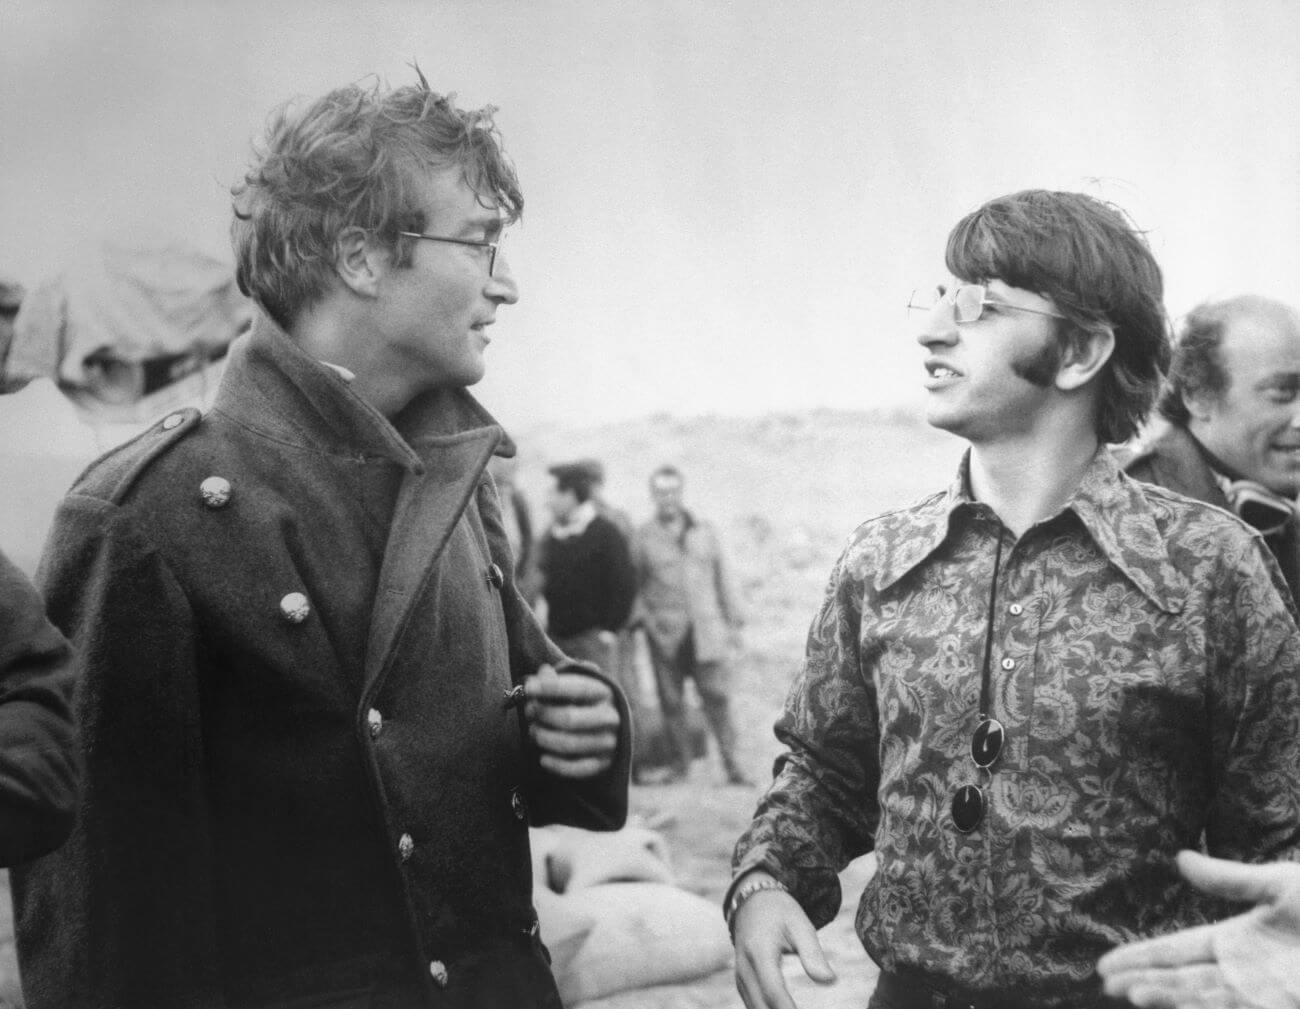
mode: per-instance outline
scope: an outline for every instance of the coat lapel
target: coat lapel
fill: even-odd
[[[421,471],[407,473],[400,488],[381,567],[365,657],[365,696],[371,696],[387,673],[414,610],[455,527],[476,491],[489,459],[503,442],[509,443],[501,428],[492,423],[450,435],[414,437],[410,440],[424,463]]]

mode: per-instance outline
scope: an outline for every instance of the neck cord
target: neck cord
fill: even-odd
[[[979,722],[983,723],[989,719],[991,663],[991,653],[993,637],[997,588],[1002,548],[1002,530],[999,522],[997,530],[997,543],[992,580],[989,597],[986,640],[983,663],[979,715]]]

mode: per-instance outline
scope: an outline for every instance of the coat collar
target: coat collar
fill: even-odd
[[[235,342],[213,408],[271,439],[343,458],[376,457],[391,460],[411,473],[422,473],[433,452],[464,437],[492,436],[495,454],[513,456],[516,447],[497,422],[467,390],[432,391],[417,398],[392,422],[359,396],[337,370],[309,356],[269,317],[260,313],[250,333]]]
[[[1174,565],[1151,506],[1138,483],[1124,476],[1108,450],[1100,449],[1062,511],[1074,514],[1105,557],[1160,609],[1174,614],[1183,608],[1189,587]],[[883,557],[872,578],[876,591],[884,591],[938,550],[965,516],[988,508],[973,499],[969,489],[969,451],[964,455],[955,479],[944,492],[930,497],[907,513],[911,520],[903,533],[904,542]]]
[[[414,401],[393,423],[354,393],[343,376],[303,352],[273,321],[262,315],[250,333],[235,345],[213,408],[266,437],[340,458],[382,458],[404,468],[385,548],[367,642],[364,672],[366,698],[376,691],[399,654],[402,640],[448,541],[480,486],[491,455],[514,455],[514,446],[502,429],[465,389],[426,394]],[[470,573],[477,583],[481,573]]]

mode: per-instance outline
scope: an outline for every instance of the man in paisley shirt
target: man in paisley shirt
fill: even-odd
[[[970,442],[951,486],[913,505],[869,519],[848,539],[809,634],[806,659],[775,729],[786,749],[737,851],[726,906],[736,945],[737,983],[748,1007],[793,1007],[779,964],[782,953],[795,952],[814,981],[834,979],[813,930],[834,918],[841,900],[837,871],[872,849],[879,863],[856,912],[857,934],[882,972],[870,1005],[876,1009],[948,1006],[1074,1008],[1107,1005],[1094,964],[1115,944],[1209,920],[1223,909],[1180,878],[1173,856],[1204,841],[1209,854],[1241,861],[1294,859],[1300,846],[1300,641],[1281,574],[1259,533],[1223,511],[1122,475],[1105,445],[1132,437],[1151,405],[1170,354],[1160,271],[1143,239],[1119,210],[1083,194],[1028,191],[992,200],[963,219],[949,236],[946,259],[956,286],[913,297],[921,310],[928,421]]]

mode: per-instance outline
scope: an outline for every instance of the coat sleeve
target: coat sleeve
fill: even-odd
[[[517,683],[536,672],[543,662],[598,678],[610,687],[620,718],[617,749],[611,765],[604,773],[581,781],[557,777],[545,771],[540,764],[539,753],[526,737],[524,741],[528,803],[532,827],[560,823],[595,830],[617,830],[626,823],[632,744],[632,724],[626,698],[617,685],[589,664],[572,662],[551,642],[509,575],[502,590],[502,602],[509,638],[512,679]],[[480,509],[490,549],[495,557],[507,546],[495,490],[479,494]]]
[[[43,855],[64,842],[72,828],[81,773],[72,716],[73,671],[70,645],[46,618],[44,604],[34,587],[8,559],[0,554],[0,864],[7,866]]]
[[[70,840],[54,853],[13,873],[16,927],[21,968],[28,1009],[51,1007],[221,1006],[214,919],[212,846],[206,809],[194,619],[185,592],[154,545],[117,506],[101,499],[73,494],[59,509],[38,577],[47,598],[51,618],[71,640],[77,653],[77,709],[85,764],[83,802]]]

